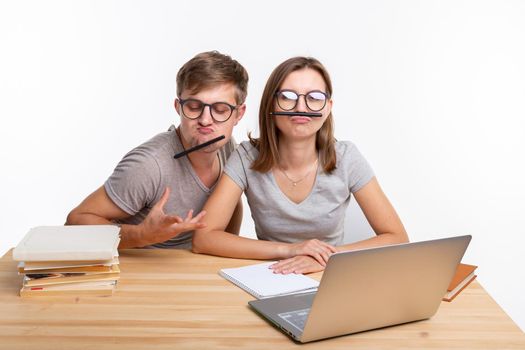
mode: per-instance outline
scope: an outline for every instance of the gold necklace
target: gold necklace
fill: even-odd
[[[293,187],[296,187],[298,183],[299,183],[305,179],[307,178],[307,177],[312,171],[316,166],[318,162],[318,158],[317,158],[312,167],[308,170],[304,176],[297,180],[293,180],[293,179],[289,177],[285,170],[283,169],[279,166],[279,170],[283,173],[288,180],[292,183]]]

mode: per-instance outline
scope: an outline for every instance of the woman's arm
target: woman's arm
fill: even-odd
[[[338,251],[345,251],[354,250],[408,242],[408,236],[401,221],[398,216],[395,210],[380,187],[375,176],[371,181],[358,191],[353,194],[366,217],[377,236],[368,239],[349,244],[336,247]],[[307,256],[297,256],[283,260],[271,266],[275,273],[309,273],[323,270],[324,266]]]
[[[353,194],[357,202],[375,233],[376,236],[368,239],[337,247],[339,251],[354,250],[408,242],[408,235],[400,219],[395,210],[381,188],[375,177],[362,188]]]
[[[330,253],[335,252],[335,248],[328,244],[318,240],[310,240],[303,242],[291,244],[287,243],[257,240],[238,236],[225,231],[229,221],[242,194],[242,190],[229,176],[225,175],[221,178],[214,191],[206,203],[203,209],[206,213],[206,228],[196,230],[193,237],[193,252],[238,258],[259,259],[282,259],[298,255],[310,255],[318,261],[323,264],[328,260]]]
[[[225,230],[227,232],[237,235],[239,235],[242,222],[243,214],[243,207],[242,200],[239,198],[238,202],[230,220],[228,225]]]

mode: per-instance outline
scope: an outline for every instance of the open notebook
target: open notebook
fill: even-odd
[[[229,268],[220,270],[219,274],[223,277],[246,291],[258,299],[291,294],[314,291],[318,288],[319,282],[309,277],[299,274],[291,274],[285,275],[272,273],[274,272],[268,267],[276,262],[267,262],[265,263],[252,265],[236,268]]]

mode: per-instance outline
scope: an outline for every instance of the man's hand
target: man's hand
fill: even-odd
[[[290,244],[288,248],[288,252],[287,257],[292,257],[302,255],[306,255],[310,256],[316,260],[320,264],[324,267],[329,258],[331,254],[337,252],[336,248],[329,244],[319,240],[315,239],[311,239],[306,241]]]
[[[274,273],[287,274],[293,273],[300,274],[316,272],[324,270],[325,266],[320,264],[317,260],[309,256],[296,256],[291,258],[280,261],[270,266]]]
[[[190,210],[184,219],[178,216],[169,215],[164,212],[164,207],[170,195],[170,189],[166,187],[165,191],[159,201],[153,206],[143,222],[138,225],[144,241],[151,242],[147,244],[163,242],[178,235],[183,232],[199,229],[206,227],[205,223],[201,221],[207,212],[201,211],[197,216],[193,217],[193,209]]]

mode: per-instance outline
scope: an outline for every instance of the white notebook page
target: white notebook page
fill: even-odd
[[[219,274],[225,278],[243,289],[259,299],[281,295],[291,294],[299,292],[313,291],[318,287],[319,282],[309,277],[299,274],[290,274],[286,275],[273,273],[273,271],[268,267],[276,262],[265,262],[267,263],[258,264],[237,268],[229,268],[220,270]]]

